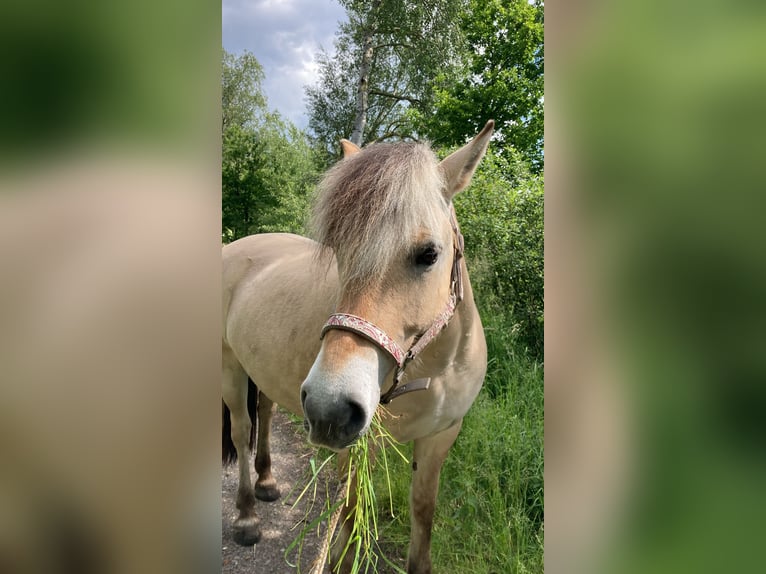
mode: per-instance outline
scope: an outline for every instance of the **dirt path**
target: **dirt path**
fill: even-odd
[[[262,539],[258,544],[250,548],[241,547],[234,542],[232,536],[232,525],[237,514],[235,505],[237,484],[236,464],[222,470],[222,574],[294,574],[298,570],[285,561],[285,551],[299,533],[306,518],[306,513],[310,506],[310,496],[306,495],[294,509],[292,505],[306,483],[310,458],[317,453],[306,443],[305,433],[298,425],[291,423],[286,414],[278,410],[273,419],[272,436],[272,468],[283,498],[275,502],[263,502],[256,499],[256,511],[261,521]],[[322,542],[314,529],[312,535],[306,536],[301,559],[301,573],[309,573],[312,562],[319,553]],[[308,516],[308,522],[317,517],[325,507],[324,489],[320,487],[317,491],[317,498]],[[330,462],[323,473],[330,482],[330,491],[335,493],[335,466]],[[289,557],[293,564],[298,557],[293,551]],[[255,478],[251,461],[250,468],[254,484]],[[291,492],[296,483],[300,483],[300,487]],[[323,528],[320,536],[324,536]]]

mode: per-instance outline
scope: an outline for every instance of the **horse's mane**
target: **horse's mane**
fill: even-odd
[[[403,142],[374,144],[343,160],[330,169],[319,184],[314,202],[310,227],[313,236],[323,248],[324,254],[329,247],[342,263],[343,275],[340,280],[350,288],[360,288],[381,278],[394,258],[400,257],[409,250],[413,239],[419,231],[436,232],[446,204],[442,194],[443,179],[435,156],[427,144]]]

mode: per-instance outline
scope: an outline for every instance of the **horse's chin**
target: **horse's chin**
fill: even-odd
[[[339,452],[352,446],[361,438],[366,434],[369,428],[369,424],[358,432],[351,435],[346,434],[334,428],[323,428],[311,425],[308,420],[304,419],[304,427],[307,432],[308,442],[313,446],[326,448],[335,452]]]

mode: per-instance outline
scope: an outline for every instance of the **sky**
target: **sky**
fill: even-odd
[[[316,55],[321,46],[332,53],[334,36],[339,22],[345,19],[345,10],[334,0],[222,0],[222,27],[223,45],[226,50],[237,55],[246,50],[252,52],[264,69],[265,75],[263,86],[270,108],[276,110],[302,128],[306,128],[307,120],[304,98],[304,86],[315,82],[318,76]]]

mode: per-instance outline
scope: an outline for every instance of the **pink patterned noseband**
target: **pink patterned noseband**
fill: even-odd
[[[320,340],[328,330],[335,329],[350,331],[372,342],[392,356],[397,365],[391,388],[380,399],[381,404],[387,404],[395,398],[408,392],[429,389],[430,378],[414,380],[400,386],[400,382],[406,367],[447,325],[454,314],[457,305],[463,298],[463,285],[460,261],[463,256],[464,244],[455,215],[454,207],[450,205],[450,220],[454,234],[453,240],[454,254],[451,274],[449,298],[444,309],[428,329],[418,337],[408,351],[404,350],[395,340],[374,324],[363,318],[351,314],[337,313],[331,315],[321,331]]]

